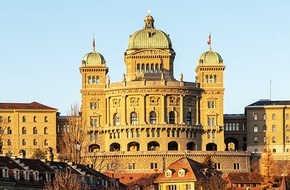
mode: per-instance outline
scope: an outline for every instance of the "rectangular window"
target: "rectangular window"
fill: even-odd
[[[234,163],[234,168],[235,170],[239,170],[239,163]]]
[[[157,163],[150,163],[150,169],[154,169],[157,168]]]
[[[132,170],[135,169],[135,163],[129,163],[128,165],[128,169]]]
[[[91,118],[90,121],[90,126],[93,127],[97,127],[98,126],[98,122],[97,118]]]

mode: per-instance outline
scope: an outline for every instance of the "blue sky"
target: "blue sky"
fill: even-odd
[[[122,74],[126,71],[123,57],[130,35],[136,31],[143,28],[143,21],[149,8],[155,20],[155,27],[164,31],[170,35],[176,55],[174,72],[176,79],[182,72],[186,81],[194,81],[195,75],[195,69],[200,55],[209,49],[206,43],[210,31],[212,35],[212,48],[222,56],[226,67],[224,80],[225,84],[225,113],[243,113],[245,106],[263,98],[270,98],[270,80],[272,81],[271,100],[290,100],[290,90],[289,86],[290,76],[290,1],[254,1],[250,0],[240,1],[218,0],[198,1],[190,0],[176,1],[154,0],[126,1],[108,0],[104,1],[94,0],[86,0],[80,1],[66,0],[34,1],[11,0],[0,2],[0,60],[1,68],[0,79],[1,91],[0,102],[29,102],[36,101],[58,109],[62,115],[66,115],[72,104],[80,104],[80,98],[81,77],[79,70],[83,56],[92,50],[92,37],[94,32],[96,43],[96,50],[104,55],[112,82],[116,82],[122,79]]]

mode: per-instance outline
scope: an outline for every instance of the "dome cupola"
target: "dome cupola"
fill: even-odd
[[[200,56],[199,63],[200,66],[213,65],[221,65],[223,64],[223,60],[221,56],[216,52],[212,51],[212,49],[210,49],[210,50],[204,53]]]
[[[106,63],[105,59],[101,53],[95,51],[95,42],[93,39],[93,51],[89,53],[86,54],[82,60],[82,66],[85,67],[104,66],[106,66],[105,63]]]
[[[147,13],[149,14],[145,17],[144,22],[144,29],[136,31],[134,34],[130,35],[130,37],[128,45],[128,49],[150,49],[148,48],[157,49],[172,49],[172,44],[168,34],[160,30],[154,28],[154,19],[150,14],[150,12]]]

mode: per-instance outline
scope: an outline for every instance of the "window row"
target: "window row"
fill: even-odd
[[[27,122],[27,117],[26,116],[22,116],[22,122]],[[38,121],[37,117],[38,118],[37,116],[33,116],[33,122],[37,122]],[[44,122],[48,122],[48,117],[46,116],[44,116],[43,119]]]
[[[262,129],[261,131],[257,125],[254,125],[253,130],[253,132],[258,132],[262,131],[263,132],[267,132],[267,126],[265,125],[264,124]],[[276,125],[272,125],[271,130],[271,132],[277,132],[277,128]],[[285,125],[287,126],[284,128],[286,128],[286,132],[290,132],[290,128],[289,125]]]
[[[216,83],[217,81],[217,75],[205,75],[205,79],[206,83]]]
[[[158,124],[157,115],[158,114],[154,111],[151,111],[149,114],[149,123],[152,124]],[[138,115],[136,112],[131,112],[130,117],[130,124],[132,125],[139,124],[139,120]],[[176,115],[174,111],[170,111],[168,115],[168,123],[171,124],[175,124],[176,122]],[[118,113],[115,113],[113,116],[113,125],[116,126],[121,125],[121,121],[120,116]],[[186,123],[187,125],[191,125],[192,123],[192,113],[190,112],[188,112],[186,116]]]
[[[239,123],[226,123],[225,126],[225,131],[239,131],[240,130],[239,125]]]
[[[97,140],[99,139],[99,135],[98,131],[91,131],[89,132],[90,136],[90,141]]]
[[[137,64],[136,67],[137,67],[136,69],[137,73],[161,73],[163,70],[163,65],[162,63],[158,64],[159,63],[153,64],[155,63],[148,64],[150,63],[145,64],[143,63],[141,64]]]
[[[38,130],[37,127],[33,127],[32,134],[38,134]],[[21,133],[23,134],[27,134],[27,130],[26,127],[22,127]],[[48,134],[48,127],[44,127],[43,133],[46,134]],[[7,134],[12,134],[12,131],[10,127],[8,127],[7,132]]]
[[[137,142],[131,142],[127,144],[127,147],[123,147],[122,151],[140,151],[140,144]],[[146,146],[147,151],[159,151],[160,149],[160,145],[159,143],[155,141],[150,141],[152,142],[147,143],[147,148]],[[172,151],[179,150],[180,149],[179,145],[176,141],[172,141],[167,144],[167,149],[168,151]],[[121,145],[118,143],[112,143],[110,146],[110,151],[120,151],[121,149]],[[197,144],[193,142],[190,142],[186,144],[186,150],[197,150]]]
[[[142,136],[138,130],[136,131],[126,131],[126,137],[129,138],[138,138]],[[159,137],[161,136],[160,131],[161,130],[147,130],[146,133],[146,137]],[[167,137],[180,137],[180,131],[178,130],[170,130],[172,131],[167,131]],[[121,132],[117,131],[119,132],[113,132],[109,133],[109,139],[117,139],[121,138]],[[196,132],[192,131],[186,131],[186,138],[196,138]]]
[[[40,145],[36,139],[35,138],[32,142],[32,145],[35,146]],[[22,139],[22,144],[21,142],[22,146],[26,146],[27,144],[27,140],[26,139]],[[45,146],[48,146],[49,144],[47,139],[46,138],[43,142],[44,147]],[[11,139],[8,139],[7,141],[7,145],[10,146],[12,146],[12,142]]]
[[[27,117],[26,116],[22,116],[21,121],[23,122],[27,122]],[[40,117],[36,116],[33,116],[33,122],[38,122],[38,118]],[[43,117],[43,122],[48,122],[48,117],[46,116]],[[7,122],[11,122],[12,120],[11,121],[11,116],[8,116],[7,118]],[[4,121],[2,116],[0,116],[0,122]]]
[[[89,84],[99,84],[100,83],[100,79],[99,76],[89,76],[87,77],[88,83]]]
[[[258,114],[253,114],[253,120],[258,120],[259,119]],[[271,120],[276,120],[276,115],[274,112],[271,117],[273,119]],[[285,119],[288,120],[290,119],[289,116],[288,112],[285,116]],[[263,120],[266,120],[267,119],[267,115],[265,113],[263,116]]]

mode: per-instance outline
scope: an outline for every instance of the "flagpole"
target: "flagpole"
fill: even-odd
[[[92,43],[94,53],[95,51],[95,43],[94,32],[93,35],[93,42]]]

